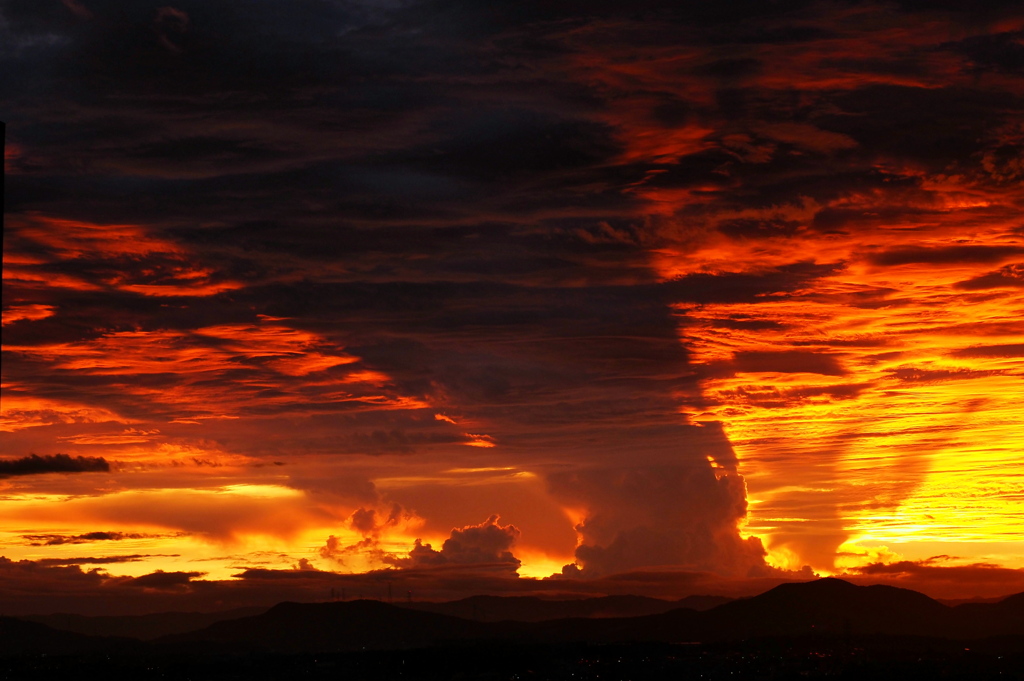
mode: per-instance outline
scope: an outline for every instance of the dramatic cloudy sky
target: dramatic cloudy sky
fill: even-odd
[[[1017,3],[895,2],[523,2],[519,0],[3,0],[0,4],[0,117],[6,121],[0,518],[0,571],[15,609],[46,592],[80,599],[149,597],[160,607],[187,595],[241,602],[258,585],[291,585],[287,596],[395,579],[423,596],[478,590],[637,591],[666,596],[824,574],[904,584],[947,597],[1024,591],[1024,410],[1024,14]]]

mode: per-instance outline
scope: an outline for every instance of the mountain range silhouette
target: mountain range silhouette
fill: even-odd
[[[137,650],[143,645],[157,651],[314,653],[368,650],[402,650],[474,643],[554,644],[568,643],[729,643],[769,637],[922,637],[963,640],[1024,636],[1024,592],[993,603],[970,603],[950,607],[915,591],[887,586],[857,586],[839,579],[829,578],[811,582],[783,584],[755,597],[725,602],[703,611],[684,607],[630,617],[576,617],[540,620],[544,612],[567,612],[540,600],[480,597],[444,604],[395,605],[371,600],[317,603],[281,603],[262,613],[218,621],[189,632],[166,635],[146,643],[137,639],[89,636],[19,619],[0,618],[0,655]],[[652,599],[573,603],[568,609],[599,614],[625,610],[662,607]],[[496,614],[538,607],[538,612],[529,620],[480,621],[441,612],[427,612],[427,607],[454,612],[485,608]]]

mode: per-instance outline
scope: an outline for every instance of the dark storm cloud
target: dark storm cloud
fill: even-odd
[[[724,319],[718,319],[711,322],[714,327],[755,331],[773,329],[781,329],[786,328],[786,324],[782,322],[771,320],[766,320],[750,319],[738,314],[732,318]]]
[[[905,366],[886,371],[888,375],[902,383],[931,383],[955,380],[962,380],[983,378],[1002,372],[991,370],[974,370],[966,368],[946,369],[932,369],[910,366]]]
[[[978,73],[989,72],[994,70],[1019,75],[1024,74],[1024,46],[1022,42],[1024,31],[1017,30],[972,37],[957,43],[946,45],[947,48],[961,53],[968,57]]]
[[[147,588],[162,590],[171,590],[186,587],[195,579],[204,575],[206,573],[181,571],[167,572],[158,570],[152,573],[124,580],[123,584],[128,587]]]
[[[187,138],[167,139],[152,142],[129,151],[131,157],[142,160],[151,160],[166,168],[182,162],[193,162],[197,159],[204,159],[222,166],[230,166],[237,162],[239,166],[247,165],[251,168],[254,163],[283,156],[281,151],[263,145],[257,140],[236,139],[208,136],[196,136]]]
[[[886,583],[891,585],[918,590],[938,598],[962,598],[959,594],[970,594],[975,597],[1004,597],[1009,594],[1020,593],[1024,587],[1024,570],[1008,568],[988,563],[959,564],[948,556],[935,556],[927,559],[916,561],[903,560],[890,563],[875,563],[851,570],[841,577],[856,583]],[[963,585],[969,585],[968,590],[963,590]]]
[[[472,441],[468,436],[451,433],[431,433],[411,432],[395,429],[387,431],[377,430],[369,432],[356,432],[352,434],[348,451],[376,454],[391,454],[412,453],[421,445],[438,444],[465,443]]]
[[[800,388],[789,389],[784,391],[784,395],[788,398],[804,398],[822,396],[827,396],[835,400],[849,399],[855,397],[872,386],[866,383],[857,383],[855,384],[844,384],[828,386]]]
[[[317,310],[329,318],[344,318],[361,328],[345,346],[370,366],[385,371],[408,393],[420,395],[439,386],[461,397],[459,404],[515,401],[522,408],[524,395],[538,391],[557,394],[584,387],[597,376],[614,377],[612,360],[629,352],[639,368],[649,364],[651,371],[683,371],[685,360],[673,338],[674,328],[656,288],[587,288],[564,289],[523,287],[481,283],[468,287],[454,283],[307,285],[298,289],[277,291],[278,299],[267,306],[271,314],[308,315],[315,327],[329,333],[332,328],[315,325]],[[518,341],[509,345],[507,337],[514,328]],[[629,336],[622,336],[623,324],[631,329]],[[591,389],[599,394],[603,389],[596,384]],[[632,370],[622,379],[636,378]],[[338,329],[344,339],[349,331]]]
[[[541,176],[568,170],[586,168],[609,161],[619,150],[608,126],[582,120],[561,120],[535,112],[503,106],[492,110],[485,108],[453,112],[435,124],[439,128],[431,136],[435,138],[427,147],[383,160],[429,172],[436,172],[440,168],[446,174],[493,182],[536,180]]]
[[[427,194],[446,186],[447,191],[479,201],[484,194],[470,187],[489,182],[488,173],[499,172],[503,182],[605,164],[615,149],[610,128],[593,120],[593,106],[543,93],[518,108],[474,102],[473,107],[449,105],[470,95],[455,86],[457,67],[444,59],[447,53],[480,49],[472,40],[434,42],[415,59],[388,58],[378,50],[347,49],[350,43],[364,48],[372,36],[389,44],[417,45],[420,39],[403,32],[400,12],[374,11],[356,5],[347,9],[310,4],[281,13],[260,2],[244,13],[216,3],[202,7],[187,3],[179,8],[191,17],[186,33],[214,32],[214,27],[233,26],[236,30],[216,32],[219,37],[230,35],[223,45],[209,38],[193,63],[173,62],[181,77],[174,87],[204,87],[197,74],[232,74],[246,69],[254,80],[236,83],[232,91],[253,91],[256,76],[267,88],[280,83],[282,100],[266,99],[255,103],[257,112],[300,96],[301,81],[273,71],[280,62],[296,58],[298,44],[313,54],[342,52],[344,59],[317,59],[316,64],[358,62],[351,72],[365,75],[351,81],[356,87],[310,97],[309,120],[289,119],[293,143],[267,148],[268,130],[260,129],[261,138],[238,138],[239,106],[214,100],[190,103],[223,114],[226,136],[216,137],[201,129],[146,133],[125,155],[132,158],[155,157],[165,169],[177,162],[166,154],[175,154],[207,173],[218,167],[268,171],[253,154],[280,157],[287,166],[307,166],[322,156],[323,141],[343,143],[327,154],[364,157],[346,173],[361,178],[380,177],[383,184],[374,191],[333,191],[347,199],[335,205],[339,213],[378,218],[422,215]],[[392,103],[400,110],[426,112],[425,125],[390,151],[382,141],[364,143],[361,137],[394,124],[386,118],[355,125],[350,132],[344,120],[320,131],[307,125],[320,117],[362,111],[390,112]],[[456,21],[441,21],[430,2],[411,9],[421,13],[420,34],[467,37],[478,29],[481,13],[463,4],[445,8]],[[498,31],[525,22],[549,21],[561,16],[565,9],[540,12],[488,11],[484,23]],[[144,33],[157,51],[159,40],[148,27],[158,14],[156,5],[133,10],[133,20],[113,24],[105,30]],[[273,185],[302,187],[301,196],[309,196],[314,187],[308,183],[339,176],[322,166],[309,174],[273,177]],[[138,99],[140,106],[170,107],[160,126],[173,125],[189,110],[190,102],[166,103],[154,93]],[[435,97],[438,108],[425,107],[424,92],[402,72],[433,69]],[[516,86],[516,71],[505,64],[484,68],[485,76],[506,89]],[[221,202],[222,191],[212,184],[189,187],[190,205],[203,205],[203,201]],[[259,52],[236,42],[250,40],[246,26],[258,26],[265,33],[273,16],[271,35],[262,34]],[[690,7],[679,12],[678,20],[720,20],[715,13]],[[667,179],[697,157],[689,157],[665,169],[651,184],[672,183]],[[715,178],[710,171],[729,158],[723,155],[710,166],[692,173],[694,183]],[[343,83],[338,73],[317,73],[305,76],[320,82]],[[104,57],[112,67],[133,61],[121,55]],[[258,196],[260,183],[246,179],[245,193]],[[409,191],[416,197],[418,185],[424,189],[416,207],[408,206]],[[518,196],[519,204],[538,201],[535,186],[529,197]],[[108,133],[124,140],[124,126],[116,125]],[[541,83],[556,74],[541,71],[534,78]],[[107,79],[113,84],[128,83],[127,76]],[[764,42],[792,40],[765,34]],[[530,54],[530,58],[543,64],[548,55]],[[98,17],[105,13],[103,2],[93,8]],[[450,178],[465,175],[461,189]],[[365,74],[382,76],[371,86]],[[234,51],[252,56],[239,63]],[[562,191],[558,200],[564,205],[567,198]],[[671,24],[673,12],[663,16]],[[462,69],[473,71],[466,61]]]
[[[1011,116],[1008,112],[1019,110],[1024,102],[1021,96],[999,91],[975,90],[954,86],[932,89],[880,85],[856,89],[835,99],[844,112],[844,116],[825,116],[818,121],[828,129],[848,135],[859,142],[866,151],[897,159],[911,159],[926,163],[931,168],[960,165],[973,156],[978,148],[978,140],[984,138],[992,128]]]
[[[1024,343],[1012,343],[1008,344],[999,344],[978,346],[974,346],[954,351],[950,354],[955,357],[963,357],[967,358],[976,357],[1024,357]]]
[[[402,393],[423,396],[441,386],[473,403],[518,400],[530,392],[566,392],[583,388],[597,376],[631,381],[642,391],[644,380],[632,372],[650,372],[651,377],[685,373],[685,358],[675,341],[672,323],[657,289],[534,289],[498,285],[408,284],[305,285],[276,290],[273,298],[257,293],[269,315],[293,316],[305,327],[327,334],[335,334],[349,352],[363,361],[337,367],[339,377],[362,366],[385,371]],[[402,449],[415,444],[465,441],[463,436],[451,433],[415,433],[384,421],[374,428],[373,414],[364,414],[365,426],[350,434],[353,447]],[[100,396],[104,384],[110,386],[109,400],[134,413],[157,405],[129,405],[130,399],[113,389],[122,380],[117,372],[86,376],[80,371],[56,370],[50,377],[51,395],[68,394],[87,384]],[[265,360],[258,357],[215,367],[220,375],[238,381],[268,375]],[[216,352],[229,341],[199,333],[172,337],[174,346],[186,351]],[[137,377],[139,386],[156,388],[180,383],[182,375],[162,372]],[[634,367],[616,377],[614,359],[631,355]],[[310,397],[305,408],[334,410],[347,408]],[[317,320],[340,318],[357,329],[356,334]],[[520,346],[509,346],[504,340],[511,329],[518,329]],[[195,379],[206,384],[217,375],[208,367]],[[296,389],[305,379],[277,376],[275,383],[296,381]],[[42,364],[26,364],[22,370],[42,372]],[[476,345],[468,351],[463,344],[471,338]],[[582,336],[588,339],[582,347],[574,340]],[[630,326],[631,334],[622,335],[623,324]],[[452,329],[473,329],[453,336]],[[429,426],[436,430],[444,426],[435,422]],[[269,402],[261,408],[276,410]],[[591,388],[600,395],[601,386]],[[651,383],[650,391],[661,390]]]
[[[817,279],[832,275],[843,268],[842,264],[821,264],[805,262],[784,266],[761,273],[752,273],[690,274],[664,284],[665,293],[672,299],[680,302],[723,303],[755,302],[767,294],[789,292],[809,285]]]
[[[891,222],[920,219],[934,212],[920,207],[903,205],[889,206],[882,205],[857,208],[827,207],[816,212],[812,222],[813,226],[823,232],[844,232],[865,224],[874,224],[879,221]],[[879,189],[887,185],[891,189],[894,182],[898,188],[902,183],[904,190],[916,191],[919,183],[912,178],[903,178],[896,176],[880,176],[876,173],[867,173],[871,185],[877,183]]]
[[[387,373],[397,393],[435,400],[442,395],[468,417],[485,420],[500,443],[539,448],[541,461],[558,457],[546,451],[555,444],[585,459],[612,457],[638,440],[651,449],[636,462],[662,461],[688,440],[705,442],[695,457],[720,449],[722,437],[679,427],[671,389],[691,390],[693,381],[667,306],[672,302],[739,302],[804,286],[834,268],[801,263],[760,274],[693,275],[659,287],[643,261],[650,230],[616,215],[636,203],[621,189],[643,178],[648,166],[616,162],[622,149],[612,125],[594,115],[607,104],[544,66],[565,56],[555,24],[533,41],[507,32],[513,27],[564,19],[568,9],[527,10],[517,4],[482,11],[468,3],[412,7],[412,17],[309,3],[283,13],[262,2],[240,11],[225,4],[176,3],[171,14],[144,3],[114,15],[108,2],[87,5],[96,19],[91,28],[64,20],[55,76],[69,85],[64,108],[22,110],[39,118],[18,128],[25,172],[14,177],[20,210],[88,204],[92,219],[149,219],[156,211],[174,226],[168,234],[216,264],[219,279],[244,278],[247,289],[200,299],[185,294],[178,303],[106,291],[103,305],[91,294],[65,293],[58,315],[43,327],[17,326],[18,339],[96,338],[87,320],[105,318],[104,329],[191,329],[211,324],[242,323],[237,302],[341,342],[369,368]],[[664,504],[602,536],[592,523],[583,561],[590,573],[675,560],[709,563],[706,553],[742,514],[742,508],[714,503],[707,517],[725,512],[712,536],[668,513]],[[448,425],[361,413],[350,416],[344,438],[297,432],[317,452],[408,453],[467,440]],[[146,269],[143,285],[180,264],[180,258],[164,255],[142,259],[106,255],[39,267],[41,273],[102,281],[115,272]],[[59,370],[51,371],[46,395],[69,397],[88,386],[96,400],[129,415],[155,409],[120,393],[122,378]],[[289,390],[252,359],[205,373],[194,387],[259,384],[255,397],[284,397]],[[729,155],[710,151],[665,169],[652,188],[705,185]],[[584,490],[564,482],[554,486],[609,519],[626,501],[605,507],[603,477],[595,472]],[[690,473],[681,476],[695,505],[720,497],[722,483]],[[757,73],[754,61],[719,62],[704,68],[711,77],[730,78]],[[138,387],[162,391],[181,384],[180,374],[154,373],[132,379]],[[730,12],[692,6],[667,21],[727,21]],[[659,117],[695,117],[697,108],[665,95]],[[47,25],[39,10],[20,2],[15,26]],[[306,412],[356,410],[305,394]],[[176,342],[196,351],[218,349],[215,341],[194,335]],[[478,39],[480,31],[504,41],[501,61]],[[15,378],[47,374],[41,362],[14,371]],[[536,225],[532,213],[571,210],[579,216],[554,215]],[[749,567],[760,559],[756,551],[727,561]],[[667,538],[678,535],[664,551],[639,537]],[[127,97],[128,107],[108,108],[102,97]],[[245,410],[273,414],[281,408],[267,402]],[[768,41],[791,42],[793,34],[765,33]],[[84,181],[75,170],[81,166],[97,169]],[[437,225],[469,217],[476,225]],[[596,439],[608,450],[584,454]],[[36,181],[34,168],[46,168],[51,177]],[[205,215],[213,225],[195,228]],[[478,79],[472,89],[458,79]],[[730,494],[742,493],[734,477]]]
[[[58,566],[65,566],[95,564],[101,565],[131,562],[138,562],[148,558],[157,557],[152,554],[134,554],[130,555],[124,555],[100,557],[81,557],[61,558],[41,559],[35,562],[39,565],[47,567]]]
[[[802,351],[748,351],[735,354],[733,363],[737,371],[746,372],[762,372],[766,371],[787,373],[802,372],[833,376],[842,376],[847,374],[838,358],[834,355]]]
[[[562,571],[568,576],[600,576],[659,566],[681,565],[741,576],[769,570],[764,564],[764,549],[756,538],[741,540],[734,532],[734,523],[746,513],[745,491],[740,476],[717,476],[708,468],[694,463],[690,465],[647,465],[641,468],[605,467],[549,475],[549,484],[559,497],[591,509],[591,514],[576,528],[583,540],[576,550],[576,564],[570,564]],[[724,465],[730,465],[728,453],[713,452]],[[645,503],[637,504],[635,500],[642,497]]]
[[[990,273],[956,283],[956,288],[967,290],[978,290],[1002,288],[1015,288],[1024,287],[1024,264],[1011,264]]]
[[[719,231],[731,237],[741,239],[756,239],[779,235],[790,236],[795,235],[802,226],[800,221],[779,219],[760,220],[754,219],[737,219],[725,221],[719,224]]]
[[[132,539],[148,538],[158,535],[153,535],[129,533],[96,531],[77,535],[57,535],[53,534],[37,535],[23,535],[23,538],[33,542],[33,545],[43,545],[47,546],[54,545],[88,543],[100,541],[118,541]]]
[[[868,261],[876,265],[891,266],[909,264],[917,264],[996,263],[1024,253],[1024,247],[1014,246],[976,246],[967,245],[939,248],[908,247],[887,250],[869,255]]]
[[[45,455],[41,456],[34,454],[21,458],[0,460],[0,478],[7,477],[53,473],[110,472],[110,465],[103,457],[89,457],[77,456],[73,457],[65,454]]]

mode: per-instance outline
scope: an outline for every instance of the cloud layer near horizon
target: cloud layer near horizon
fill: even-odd
[[[907,3],[730,3],[728,7],[591,3],[585,16],[566,6],[426,0],[408,3],[138,2],[12,2],[2,9],[3,98],[8,126],[3,332],[3,469],[34,455],[106,462],[85,475],[20,475],[3,480],[11,534],[82,536],[103,530],[155,537],[131,540],[166,557],[145,566],[183,574],[206,571],[198,561],[227,555],[217,576],[259,561],[258,550],[348,570],[465,560],[445,543],[470,528],[516,542],[472,545],[500,564],[591,578],[658,565],[753,577],[776,567],[834,569],[933,555],[934,544],[967,542],[959,555],[992,555],[1011,565],[1024,564],[1019,430],[1024,264],[1022,16],[1013,2],[972,11]],[[56,519],[42,500],[67,499],[68,520]],[[18,539],[16,556],[42,559],[43,548]],[[321,553],[328,536],[352,551]]]
[[[536,596],[549,599],[573,599],[611,595],[635,595],[673,600],[696,594],[746,597],[759,594],[787,581],[811,579],[811,575],[766,576],[754,578],[728,578],[708,572],[667,571],[637,571],[596,579],[513,579],[503,570],[466,569],[465,565],[438,565],[344,574],[313,569],[301,562],[289,569],[250,568],[226,580],[211,580],[199,572],[153,570],[135,577],[116,576],[93,564],[102,562],[93,558],[80,558],[66,563],[0,559],[0,574],[6,586],[5,612],[13,616],[70,612],[92,615],[126,615],[177,610],[208,612],[253,605],[267,607],[283,601],[324,601],[332,598],[353,599],[438,601],[455,600],[483,593],[505,596]],[[941,556],[927,560],[869,564],[839,577],[856,584],[885,584],[918,590],[934,598],[956,600],[971,592],[971,598],[1001,598],[1024,589],[1024,571],[985,564],[950,564],[949,557]],[[146,556],[122,556],[127,561],[142,561]]]

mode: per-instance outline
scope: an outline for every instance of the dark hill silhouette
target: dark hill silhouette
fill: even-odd
[[[68,631],[95,636],[111,636],[150,640],[171,634],[184,633],[204,628],[216,622],[255,615],[266,611],[267,607],[248,607],[210,613],[192,612],[169,612],[121,616],[87,616],[62,613],[47,615],[34,615],[18,617],[19,619],[44,624],[58,630]]]
[[[637,617],[571,618],[533,622],[482,622],[373,601],[318,603],[282,603],[261,614],[217,622],[199,631],[162,637],[153,643],[129,642],[160,654],[241,652],[304,653],[413,649],[465,643],[524,644],[619,643],[730,643],[758,639],[804,639],[808,637],[836,641],[875,638],[897,641],[934,639],[960,640],[1002,637],[1024,642],[1024,593],[996,603],[972,603],[952,608],[913,591],[886,586],[857,586],[835,578],[812,582],[785,584],[752,598],[732,601],[703,612],[686,608]],[[6,619],[0,632],[4,650],[54,652],[123,647],[124,641],[83,636],[54,630],[35,623]],[[502,607],[525,607],[530,601],[498,599]]]
[[[861,587],[839,579],[827,578],[812,582],[783,584],[753,598],[726,604],[709,612],[709,617],[702,623],[706,628],[704,638],[711,634],[720,640],[766,636],[790,636],[816,633],[850,635],[876,634],[891,635],[950,636],[951,608],[917,592],[883,585]]]
[[[674,609],[683,608],[699,611],[706,611],[737,599],[724,596],[706,595],[692,595],[674,602]]]
[[[971,632],[978,636],[996,636],[1015,635],[1024,636],[1024,592],[1007,597],[996,603],[971,603],[959,605],[953,608],[953,614],[961,632]],[[961,637],[967,637],[965,633],[961,633]]]
[[[376,601],[358,601],[304,604],[287,602],[279,604],[260,615],[216,623],[200,631],[158,639],[157,643],[166,646],[204,643],[239,649],[255,649],[272,652],[337,652],[367,649],[371,650],[419,648],[468,640],[484,640],[514,636],[513,632],[485,624],[440,614],[416,611]]]
[[[906,636],[968,639],[1000,635],[1024,635],[1024,598],[1011,597],[997,604],[972,604],[978,612],[964,613],[944,605],[918,592],[882,585],[860,587],[838,579],[824,579],[813,582],[784,584],[753,598],[732,601],[705,612],[682,609],[644,617],[601,620],[578,620],[543,623],[537,626],[548,640],[618,642],[631,641],[690,642],[725,642],[767,637],[836,636]]]
[[[53,655],[76,654],[102,652],[115,652],[122,653],[138,650],[143,644],[136,640],[106,637],[89,636],[71,632],[57,630],[42,624],[9,617],[0,617],[0,657],[49,654]]]
[[[672,601],[629,595],[567,600],[544,599],[529,596],[502,597],[481,595],[454,601],[438,603],[418,602],[398,605],[411,609],[448,615],[485,622],[495,622],[509,620],[523,622],[537,622],[556,619],[581,618],[633,617],[663,613],[680,607],[696,610],[707,610],[732,600],[721,596],[692,596],[676,601]]]

